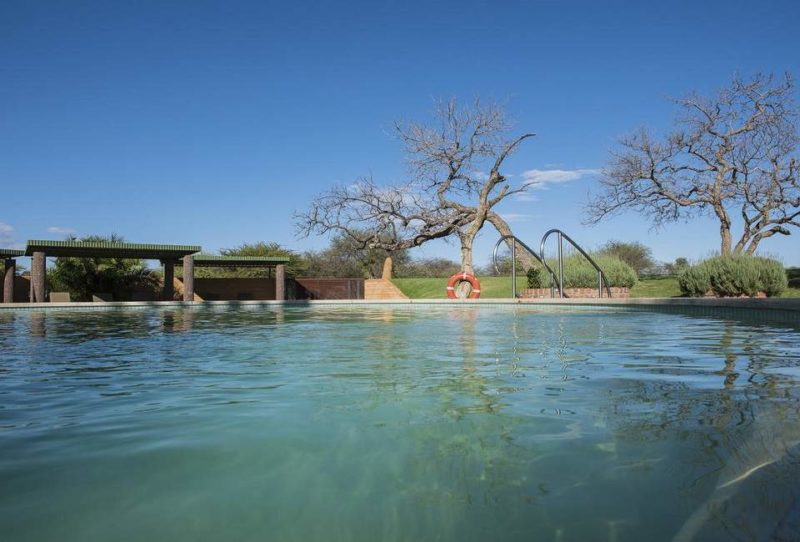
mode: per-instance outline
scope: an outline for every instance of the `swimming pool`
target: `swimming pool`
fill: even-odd
[[[292,307],[254,306],[0,313],[0,530],[3,540],[570,540],[728,540],[734,532],[743,539],[796,538],[800,528],[800,334],[797,326],[600,307],[476,306],[330,306]]]

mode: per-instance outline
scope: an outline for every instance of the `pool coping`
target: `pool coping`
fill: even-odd
[[[134,301],[47,303],[26,303],[0,304],[0,311],[55,309],[100,309],[134,307],[175,307],[198,306],[265,306],[366,305],[448,305],[452,306],[475,305],[508,305],[583,306],[680,307],[690,307],[740,309],[751,311],[788,311],[800,313],[800,299],[706,298],[643,298],[567,299],[551,298],[525,299],[484,298],[463,300],[437,299],[361,300],[294,300],[288,301],[266,300],[216,301],[154,301],[150,302]]]

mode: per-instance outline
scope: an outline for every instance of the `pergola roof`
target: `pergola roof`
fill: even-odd
[[[162,260],[176,260],[188,255],[201,251],[201,246],[184,245],[150,244],[106,242],[35,240],[28,240],[25,255],[32,256],[34,252],[44,252],[47,256],[128,258]]]
[[[24,250],[6,249],[0,248],[0,257],[6,258],[10,258],[17,257],[26,255]]]
[[[193,256],[194,267],[273,267],[282,264],[286,264],[290,261],[288,257],[246,256],[224,256],[201,254]],[[177,263],[182,266],[182,261]]]

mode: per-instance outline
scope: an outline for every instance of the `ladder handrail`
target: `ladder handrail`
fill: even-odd
[[[509,234],[501,237],[496,244],[493,251],[493,260],[495,271],[499,274],[499,269],[497,261],[497,252],[500,245],[502,243],[508,239],[513,239],[514,241],[511,246],[512,258],[512,297],[517,298],[516,283],[516,243],[520,245],[526,250],[548,270],[551,274],[552,279],[551,284],[551,296],[553,296],[553,290],[556,279],[552,271],[538,254],[526,244],[513,235]]]
[[[560,240],[565,239],[586,258],[598,273],[598,295],[601,299],[603,286],[605,286],[609,299],[612,295],[606,277],[602,270],[599,266],[583,248],[579,246],[576,242],[560,229],[551,229],[544,234],[540,243],[540,254],[538,259],[547,269],[555,281],[555,274],[545,262],[544,255],[544,247],[547,239],[551,234],[556,233],[559,235],[558,259],[559,269],[559,278],[558,282],[559,292],[559,297],[563,298],[563,259],[562,248],[563,244]]]

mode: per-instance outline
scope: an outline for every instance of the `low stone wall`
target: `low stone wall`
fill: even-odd
[[[564,288],[564,294],[566,298],[579,298],[583,299],[598,298],[598,292],[597,288]],[[521,298],[551,298],[551,288],[539,288],[537,289],[523,289],[520,293]],[[630,298],[630,292],[628,288],[622,288],[612,287],[608,289],[603,288],[603,295],[604,299],[608,294],[608,290],[610,290],[612,298]],[[558,296],[558,291],[556,290],[554,295]]]
[[[356,300],[365,298],[365,283],[364,279],[347,278],[295,278],[290,287],[292,291],[292,299],[301,300]]]
[[[194,278],[195,295],[205,301],[228,300],[275,300],[276,291],[274,278]]]

